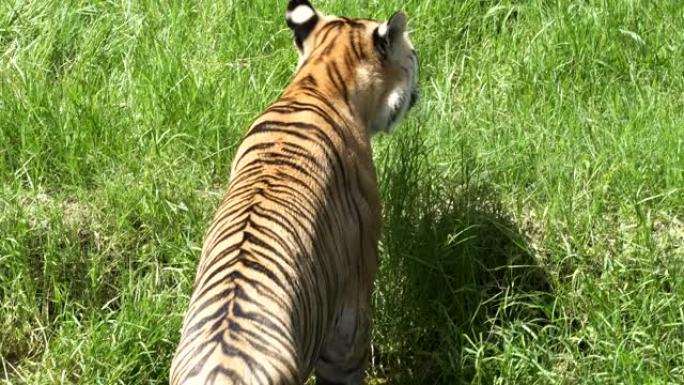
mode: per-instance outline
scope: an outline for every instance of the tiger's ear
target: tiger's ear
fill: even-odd
[[[396,44],[406,32],[408,23],[406,14],[402,11],[398,11],[391,16],[389,20],[381,24],[374,30],[373,35],[374,43],[376,48],[385,59],[388,56]]]
[[[293,32],[295,42],[297,47],[300,52],[303,52],[304,48],[304,43],[320,19],[318,14],[314,8],[308,0],[289,0],[286,16],[286,21],[288,26]]]

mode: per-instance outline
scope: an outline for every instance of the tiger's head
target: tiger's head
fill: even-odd
[[[294,36],[294,42],[299,54],[298,70],[292,83],[314,81],[318,87],[325,89],[329,95],[339,96],[357,118],[361,119],[371,134],[383,131],[388,132],[415,104],[419,96],[418,79],[418,57],[409,38],[407,15],[399,10],[385,21],[340,17],[320,14],[307,0],[289,0],[286,21]]]

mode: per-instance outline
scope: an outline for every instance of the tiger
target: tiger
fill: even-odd
[[[299,56],[296,71],[278,99],[254,120],[239,144],[232,162],[227,190],[205,235],[189,305],[170,370],[170,385],[241,384],[287,385],[304,384],[313,372],[318,385],[362,385],[370,356],[370,335],[373,285],[378,263],[378,246],[382,223],[380,196],[370,141],[373,134],[390,131],[414,105],[418,98],[418,57],[409,36],[407,15],[401,11],[382,21],[319,14],[309,0],[289,0],[285,18]]]

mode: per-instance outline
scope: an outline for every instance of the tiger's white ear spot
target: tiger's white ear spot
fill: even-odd
[[[381,37],[386,37],[388,29],[388,27],[387,23],[382,23],[378,28],[378,35]]]
[[[295,9],[288,13],[287,17],[289,21],[295,24],[304,24],[310,20],[311,18],[315,16],[315,11],[310,7],[306,5],[298,5]]]

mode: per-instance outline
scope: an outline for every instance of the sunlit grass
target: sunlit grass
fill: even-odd
[[[377,291],[371,384],[675,384],[684,382],[684,108],[684,3],[673,1],[367,1],[315,1],[324,12],[382,18],[399,8],[407,10],[421,61],[422,101],[394,134],[373,139],[385,210],[385,227]],[[137,2],[12,0],[0,4],[0,384],[164,384],[190,291],[203,234],[226,184],[233,149],[251,120],[279,94],[295,67],[296,57],[283,17],[285,5],[267,1]]]

